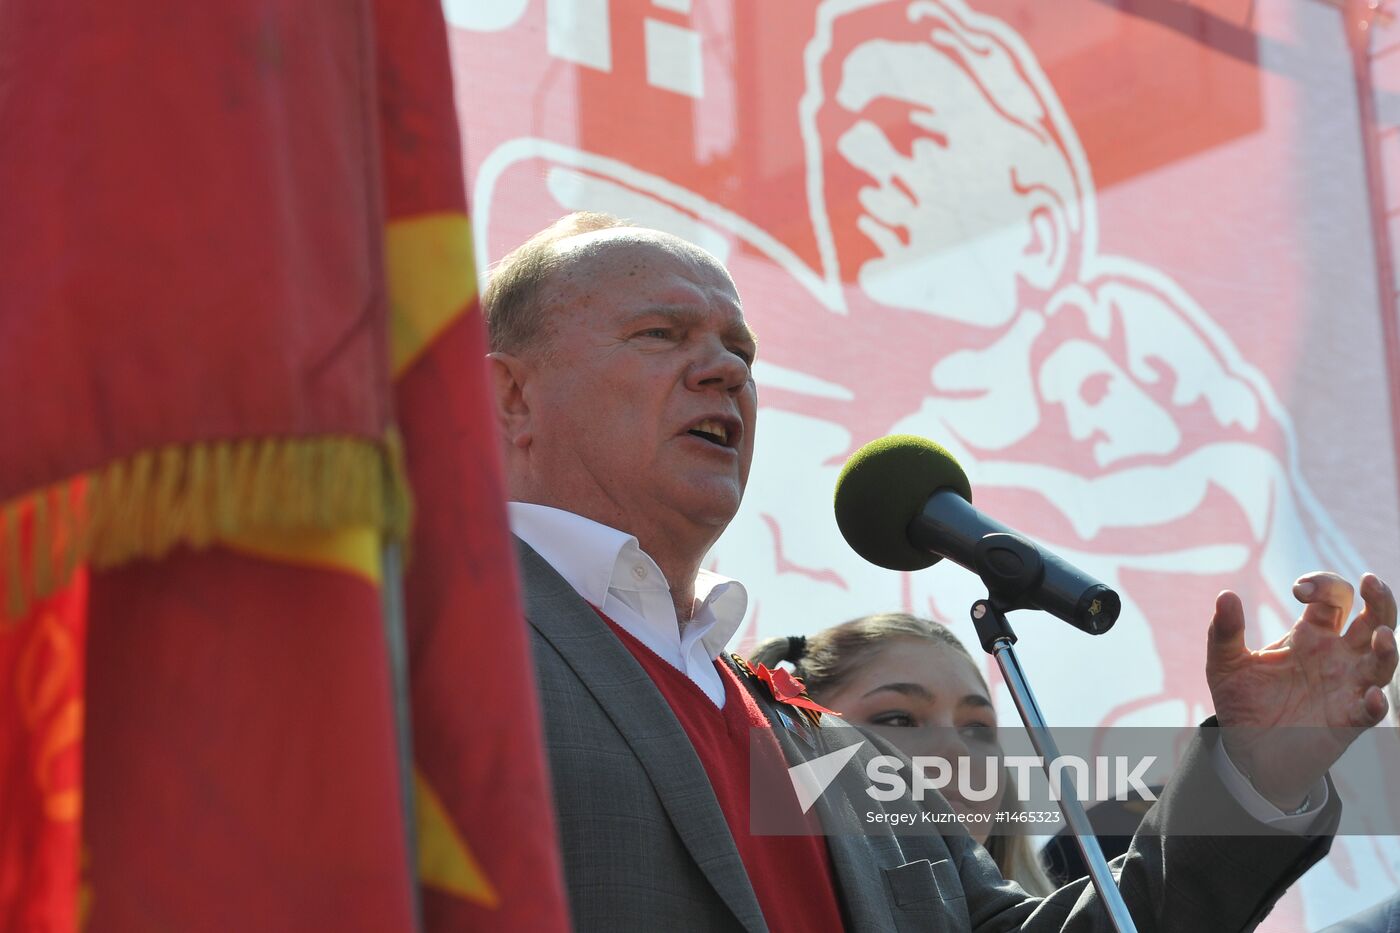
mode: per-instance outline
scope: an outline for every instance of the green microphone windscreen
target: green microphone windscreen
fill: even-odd
[[[971,488],[965,472],[948,450],[929,440],[915,435],[891,435],[868,443],[849,458],[838,479],[835,492],[835,512],[838,525],[848,544],[864,559],[888,569],[906,571],[923,569],[941,558],[908,543],[907,526],[937,490],[948,487],[970,502]]]

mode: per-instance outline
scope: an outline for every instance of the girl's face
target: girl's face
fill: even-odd
[[[998,793],[983,801],[967,799],[959,791],[959,758],[970,758],[971,774],[963,778],[975,792],[986,788],[989,765],[983,759],[999,755],[996,717],[982,677],[968,658],[950,646],[913,636],[888,639],[839,689],[817,698],[853,724],[874,729],[909,756],[934,756],[950,762],[951,778],[941,791],[955,811],[987,815],[964,826],[979,843],[985,842],[991,828],[990,815],[997,811],[1002,793]],[[1000,763],[990,766],[1000,780]]]

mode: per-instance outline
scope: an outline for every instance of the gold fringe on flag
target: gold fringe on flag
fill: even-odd
[[[33,599],[45,596],[66,584],[80,562],[101,569],[141,559],[159,559],[177,547],[204,548],[224,538],[256,531],[330,531],[356,526],[378,528],[388,539],[402,541],[407,538],[411,508],[401,445],[395,434],[380,443],[349,437],[269,438],[174,445],[138,454],[12,500],[0,507],[0,585],[8,594],[0,616],[21,617]]]

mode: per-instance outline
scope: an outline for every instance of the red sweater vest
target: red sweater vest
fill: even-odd
[[[831,863],[824,837],[817,835],[757,836],[750,833],[749,732],[757,727],[770,733],[770,751],[780,762],[782,754],[765,715],[728,665],[718,660],[714,661],[724,682],[726,702],[720,710],[693,681],[599,612],[655,683],[686,732],[702,764],[726,820],[770,931],[801,933],[843,929],[843,922],[833,883]]]

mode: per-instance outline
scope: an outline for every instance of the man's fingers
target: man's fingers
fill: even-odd
[[[1242,602],[1236,593],[1226,590],[1217,595],[1214,615],[1208,633],[1207,658],[1207,671],[1218,670],[1223,665],[1227,665],[1243,654],[1247,653],[1244,639],[1245,619]]]
[[[1378,627],[1371,633],[1370,652],[1363,665],[1363,671],[1368,681],[1374,685],[1384,685],[1390,682],[1395,672],[1400,655],[1398,650],[1395,630],[1387,627]]]
[[[1361,576],[1361,598],[1366,601],[1366,611],[1374,612],[1379,624],[1389,629],[1396,628],[1396,594],[1391,593],[1389,583],[1372,573],[1366,573]]]
[[[1373,632],[1383,628],[1394,630],[1396,623],[1396,602],[1390,588],[1374,574],[1367,573],[1362,577],[1360,591],[1365,607],[1348,629],[1344,637],[1350,647],[1363,651],[1370,643]]]
[[[1373,685],[1367,688],[1358,703],[1358,712],[1354,719],[1356,725],[1369,728],[1378,724],[1385,716],[1388,709],[1388,702],[1383,691],[1380,687]]]
[[[1395,597],[1388,585],[1374,574],[1368,573],[1363,575],[1361,583],[1361,593],[1365,606],[1365,613],[1373,618],[1373,625],[1395,629],[1397,624],[1397,606]]]
[[[1306,605],[1299,621],[1339,632],[1351,609],[1354,593],[1350,583],[1334,573],[1319,572],[1306,575],[1298,579],[1293,588],[1294,597]]]

